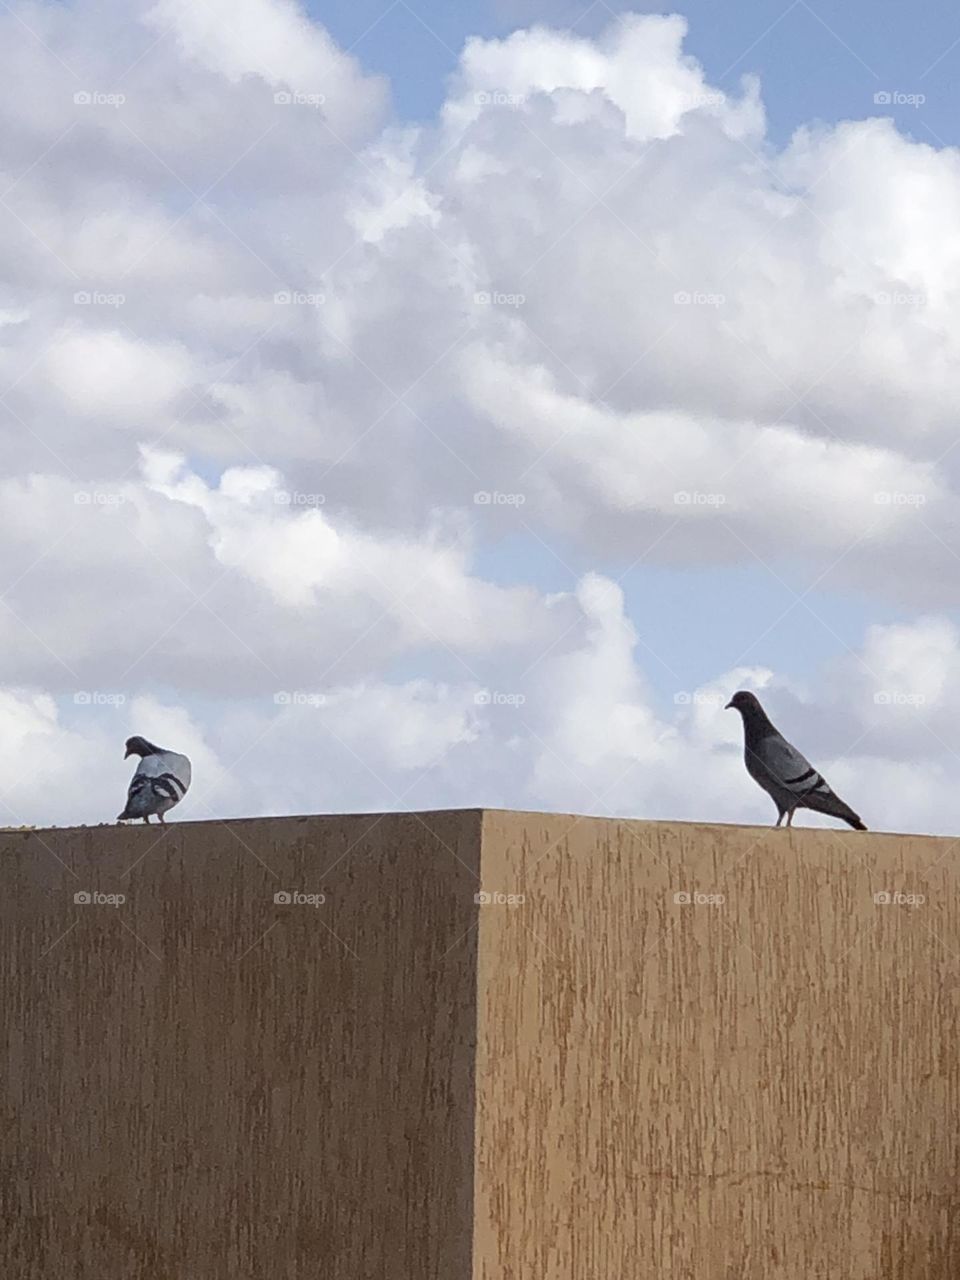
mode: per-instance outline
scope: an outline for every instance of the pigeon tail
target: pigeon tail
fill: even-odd
[[[815,791],[806,795],[802,801],[800,806],[832,816],[844,821],[852,828],[856,830],[868,830],[858,815],[832,791],[825,793]]]

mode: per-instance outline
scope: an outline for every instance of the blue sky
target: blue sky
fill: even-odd
[[[446,3],[441,0],[332,0],[311,9],[338,40],[371,68],[390,77],[396,106],[402,118],[422,120],[431,117],[443,100],[445,78],[452,71],[464,40],[470,35],[497,36],[536,20],[566,26],[583,35],[595,35],[619,12],[681,13],[690,23],[685,49],[704,65],[709,81],[732,91],[743,73],[760,75],[773,138],[782,141],[800,124],[889,113],[919,141],[960,142],[955,84],[960,72],[960,9],[948,0],[927,0],[919,8],[894,0],[786,0],[761,0],[721,4],[711,0],[691,0],[669,7],[640,3],[516,2]],[[883,91],[925,96],[922,106],[892,103],[889,107],[874,106],[874,94]]]

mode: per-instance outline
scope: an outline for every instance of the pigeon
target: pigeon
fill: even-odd
[[[158,747],[140,736],[128,738],[124,759],[134,754],[141,758],[128,790],[125,808],[118,817],[118,821],[141,819],[148,824],[151,815],[157,814],[160,822],[164,824],[163,814],[178,803],[187,792],[191,781],[191,767],[189,759],[184,755]]]
[[[773,799],[779,812],[776,827],[780,827],[783,817],[787,815],[787,827],[791,826],[796,808],[806,808],[841,819],[857,830],[867,829],[857,814],[835,794],[828,784],[799,751],[784,738],[770,721],[757,697],[752,692],[738,691],[725,708],[739,711],[743,720],[745,743],[744,759],[748,773]]]

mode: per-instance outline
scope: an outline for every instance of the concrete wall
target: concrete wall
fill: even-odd
[[[479,1279],[598,1280],[602,1277],[668,1277],[673,1280],[952,1280],[960,1276],[960,931],[956,841],[828,831],[782,831],[488,813],[484,821],[483,889],[526,897],[522,906],[481,909],[477,1135],[477,1228],[474,1275]],[[874,894],[899,892],[925,896],[923,905],[876,904]]]
[[[960,922],[954,841],[466,811],[462,813],[290,819],[0,834],[0,986],[5,1032],[0,1078],[0,1274],[23,1280],[307,1280],[644,1280],[646,1276],[685,1280],[956,1280],[960,1273]],[[279,890],[326,895],[322,906],[273,901]],[[73,901],[78,892],[125,895],[122,905]],[[907,894],[924,901],[876,903],[876,893]]]
[[[174,824],[0,835],[0,987],[8,1060],[0,1065],[2,1151],[0,1275],[11,1280],[289,1280],[295,1278],[443,1280],[469,1275],[472,1210],[472,1118],[476,930],[470,931],[479,853],[479,813]],[[324,906],[274,904],[279,890],[326,894]],[[123,906],[73,903],[76,891],[127,895]]]

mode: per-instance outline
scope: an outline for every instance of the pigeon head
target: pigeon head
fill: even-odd
[[[767,719],[763,707],[754,693],[747,691],[738,691],[733,696],[725,709],[737,709],[745,719],[752,718],[760,718]]]
[[[125,754],[124,758],[134,755],[144,757],[158,753],[160,749],[142,737],[138,736],[134,736],[127,740],[125,746]]]

